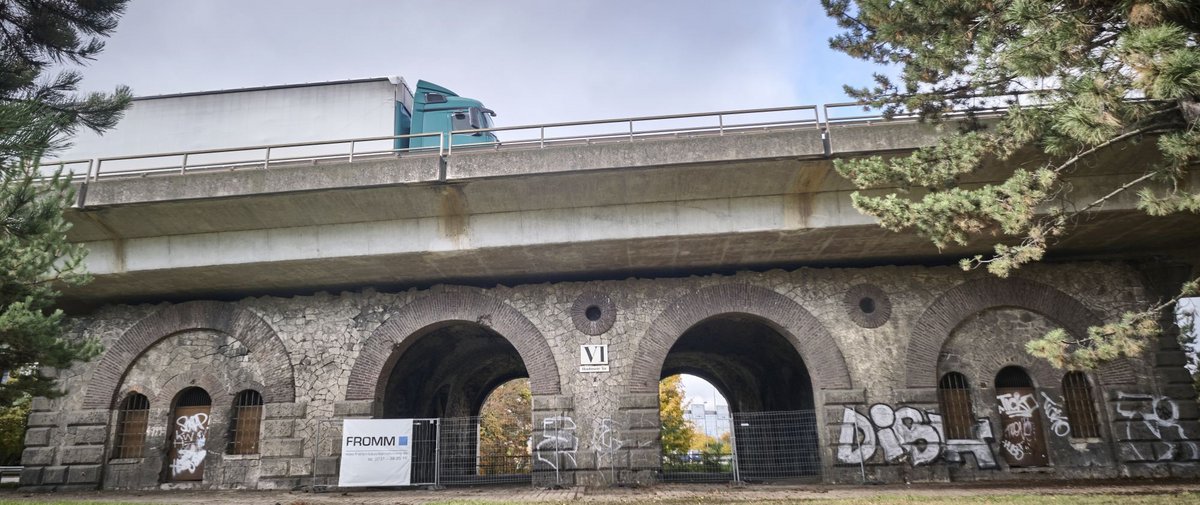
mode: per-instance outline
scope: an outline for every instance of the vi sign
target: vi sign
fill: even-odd
[[[580,372],[609,372],[609,357],[607,344],[599,344],[595,345],[580,345]]]

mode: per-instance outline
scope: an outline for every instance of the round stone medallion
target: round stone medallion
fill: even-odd
[[[875,328],[881,326],[889,320],[891,312],[891,303],[886,293],[880,287],[870,284],[860,284],[852,287],[848,290],[844,299],[844,305],[851,319],[860,326],[866,328]]]
[[[595,292],[585,292],[577,297],[573,303],[571,310],[571,317],[576,328],[583,333],[589,335],[600,335],[609,330],[615,322],[616,310],[611,300],[607,295]]]

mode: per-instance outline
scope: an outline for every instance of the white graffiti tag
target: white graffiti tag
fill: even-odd
[[[1068,417],[1062,407],[1044,392],[1042,392],[1043,400],[1043,411],[1050,423],[1052,432],[1059,437],[1067,437],[1071,430]]]
[[[1011,417],[1017,417],[1028,418],[1033,416],[1033,412],[1038,408],[1036,401],[1031,394],[1022,395],[1016,392],[999,395],[995,398],[1001,403],[999,409],[1001,414]]]
[[[1163,445],[1159,447],[1157,459],[1151,455],[1144,455],[1139,449],[1137,444],[1132,442],[1127,445],[1138,460],[1146,460],[1155,459],[1159,461],[1186,460],[1200,460],[1200,447],[1195,440],[1189,439],[1179,421],[1180,414],[1178,403],[1165,396],[1158,396],[1147,394],[1129,394],[1118,391],[1118,401],[1115,408],[1118,414],[1129,421],[1140,420],[1146,430],[1157,442]],[[1134,433],[1134,428],[1138,423],[1127,422],[1125,440],[1137,440],[1147,438]]]
[[[560,464],[569,461],[571,467],[576,466],[575,454],[578,448],[578,440],[575,433],[577,428],[576,424],[572,418],[567,416],[553,416],[543,419],[542,428],[542,438],[536,446],[537,459],[546,464],[552,469],[556,470],[560,469]],[[565,457],[567,461],[563,461],[561,457]]]
[[[602,418],[593,420],[593,428],[591,442],[591,446],[597,455],[597,466],[605,466],[603,459],[607,457],[609,466],[615,464],[613,454],[622,448],[624,444],[618,437],[619,430],[617,425],[611,418]]]
[[[836,456],[839,462],[846,464],[860,464],[868,462],[881,447],[885,462],[891,463],[906,460],[914,466],[928,464],[941,457],[950,462],[965,462],[963,455],[973,454],[978,468],[997,468],[996,463],[988,442],[994,439],[988,419],[979,419],[974,429],[975,439],[946,439],[942,415],[906,406],[894,409],[886,404],[877,404],[870,407],[869,418],[848,407],[844,409]]]
[[[174,433],[174,443],[176,455],[170,466],[174,477],[184,473],[195,472],[204,461],[207,454],[206,443],[209,416],[204,413],[198,413],[188,416],[181,416],[177,418]]]

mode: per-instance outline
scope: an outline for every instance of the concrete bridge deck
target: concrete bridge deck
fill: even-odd
[[[885,231],[850,206],[851,185],[832,170],[832,158],[904,151],[930,143],[941,133],[928,125],[904,122],[831,126],[827,138],[815,127],[525,149],[456,149],[452,156],[421,155],[321,162],[173,175],[104,178],[89,182],[81,206],[70,211],[71,240],[87,244],[93,284],[64,291],[67,304],[235,296],[369,286],[409,286],[440,282],[495,284],[570,278],[685,274],[689,272],[806,265],[946,262],[991,247],[986,239],[963,249],[939,251],[922,237]],[[1136,210],[1132,192],[1093,214],[1054,249],[1055,255],[1071,258],[1192,253],[1200,243],[1200,216],[1149,217]],[[1105,194],[1115,183],[1140,176],[1155,150],[1143,143],[1105,153],[1072,178],[1077,206]],[[977,184],[1001,180],[1005,171],[997,167],[966,183]],[[1030,154],[1015,161],[1022,164],[1037,162]],[[1192,184],[1200,184],[1200,174],[1192,172]]]

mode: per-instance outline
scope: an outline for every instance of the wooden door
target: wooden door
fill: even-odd
[[[207,452],[207,434],[209,426],[210,405],[201,406],[184,406],[176,407],[172,427],[172,444],[170,452],[169,469],[172,481],[199,481],[203,480],[204,462]]]
[[[1000,414],[1001,430],[1001,450],[1010,467],[1027,467],[1046,466],[1048,462],[1044,433],[1039,407],[1032,387],[1015,387],[1013,388],[996,388],[997,408]]]

